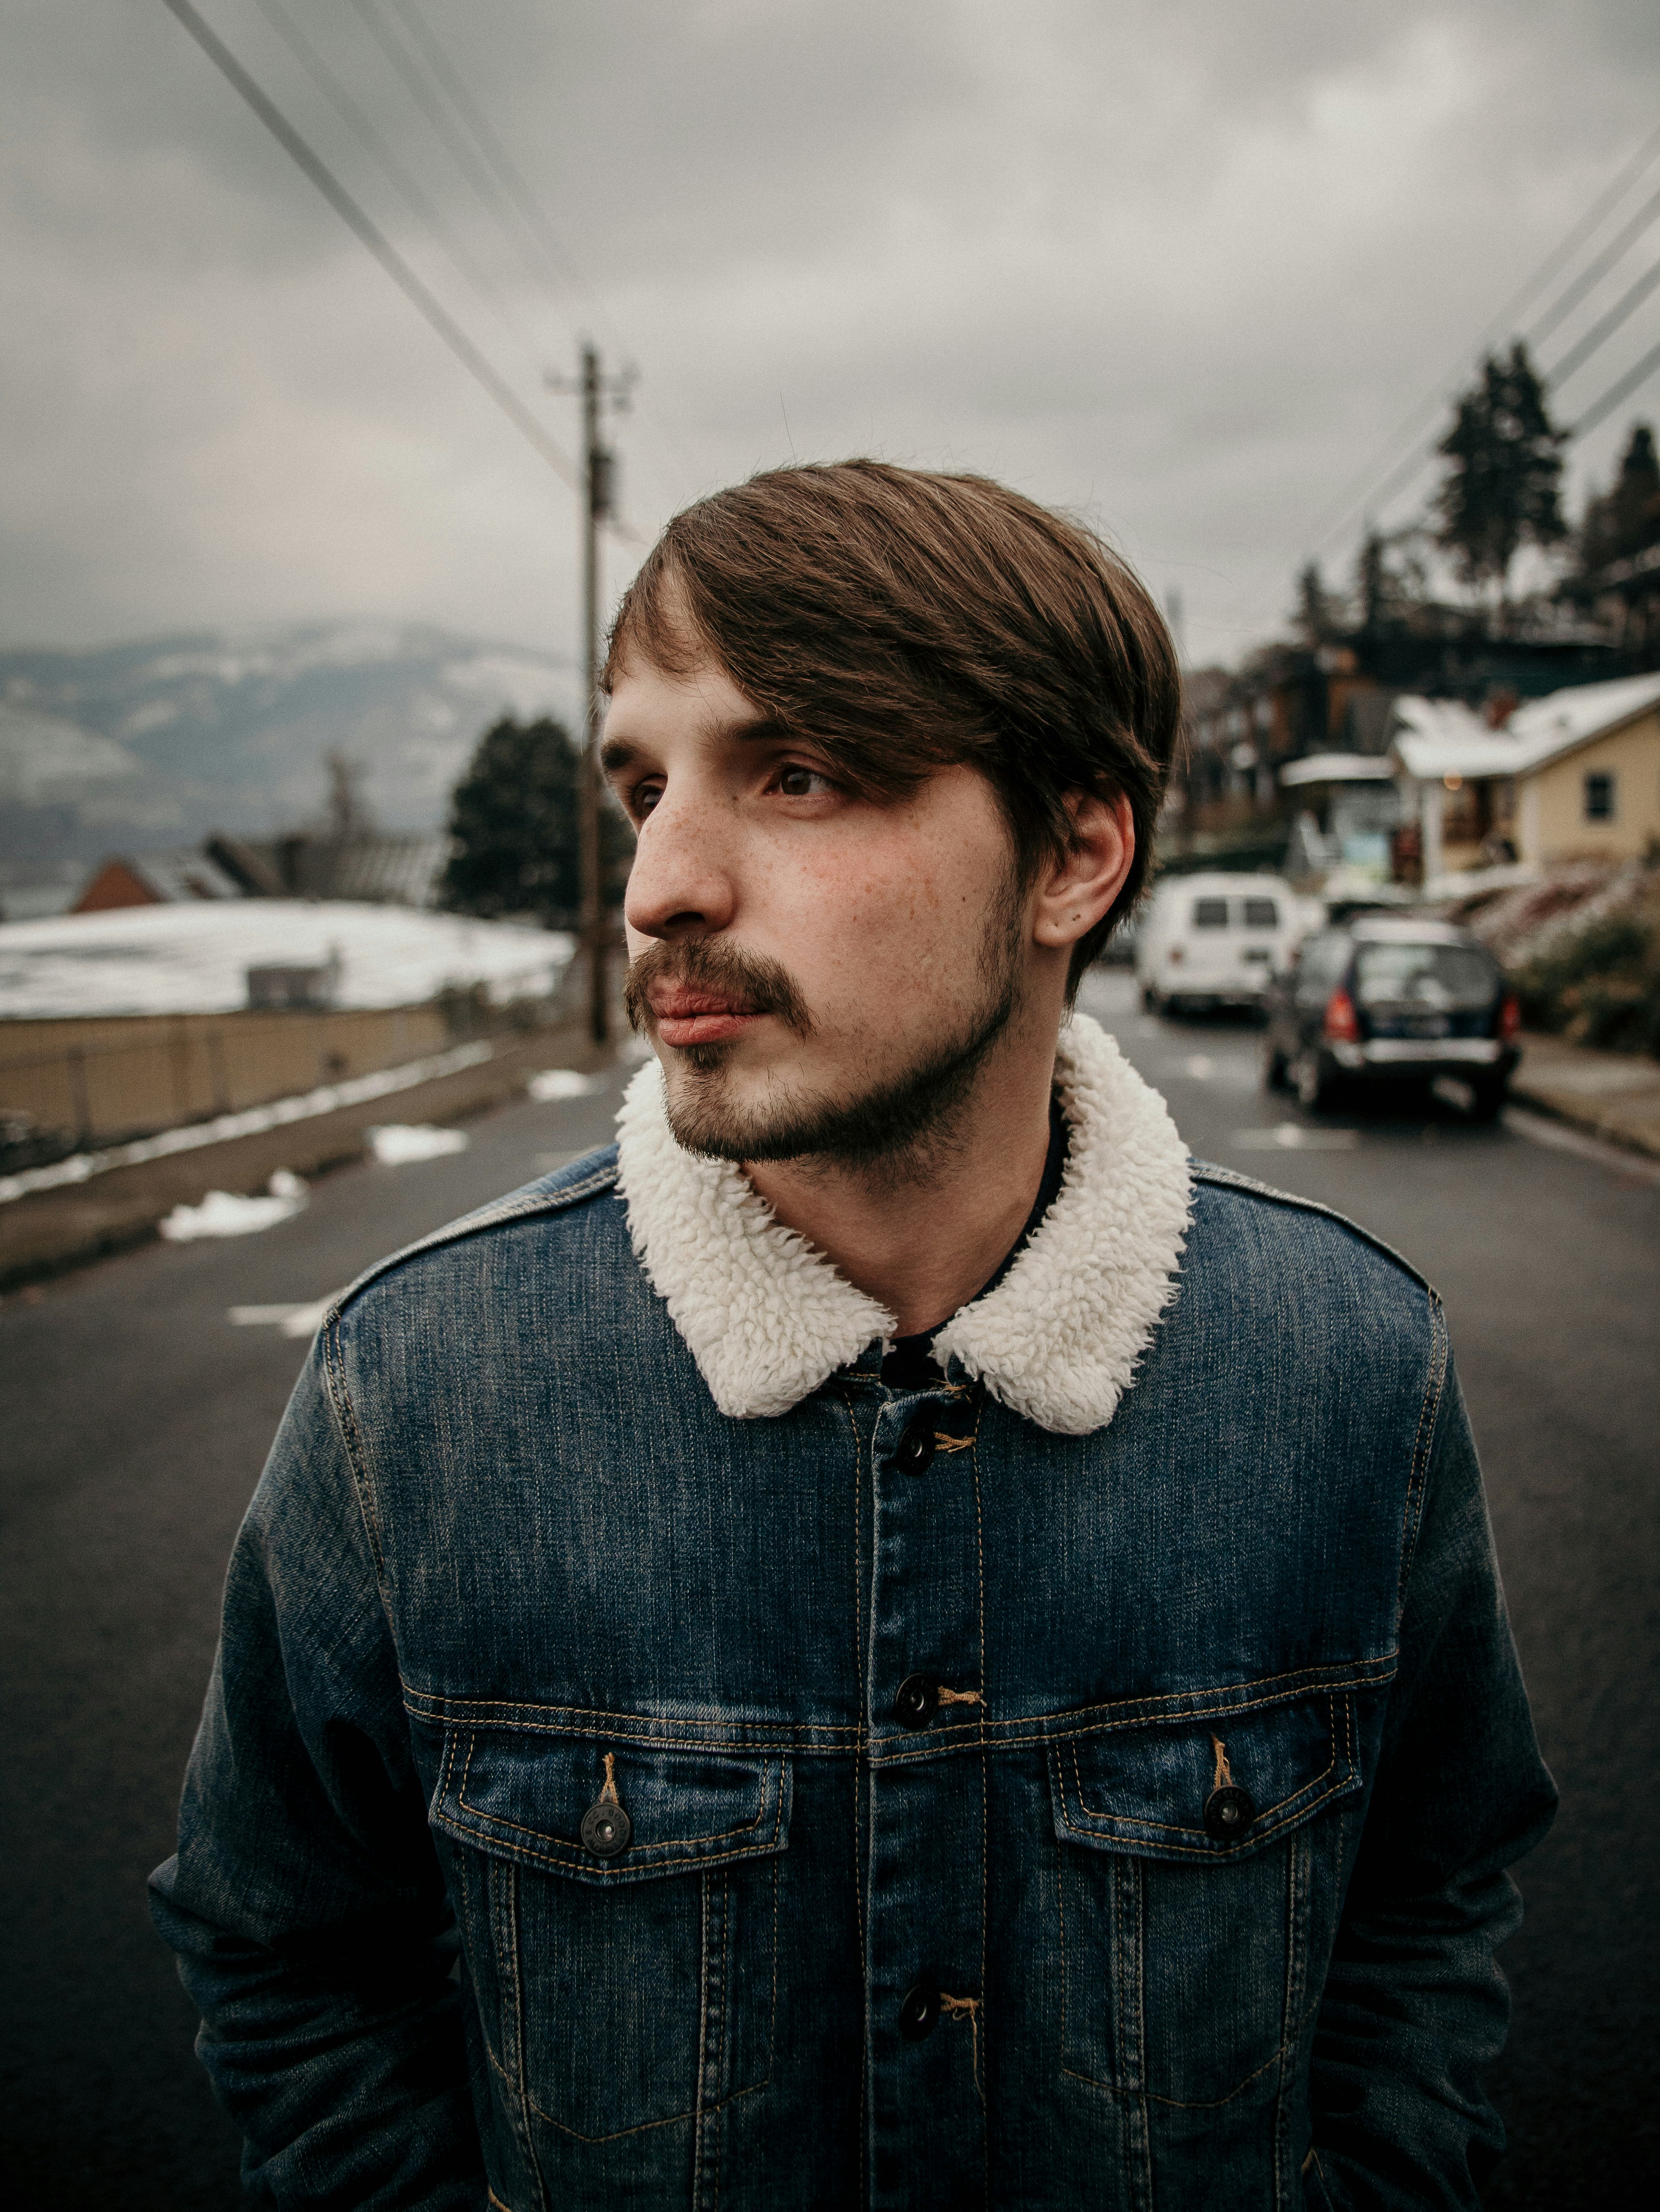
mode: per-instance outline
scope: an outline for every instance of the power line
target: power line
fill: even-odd
[[[406,32],[418,48],[428,69],[439,82],[529,233],[561,281],[595,306],[591,291],[484,113],[449,60],[417,6],[410,4],[401,10]]]
[[[423,75],[418,63],[403,46],[404,26],[395,36],[370,0],[352,0],[356,13],[417,104],[457,167],[503,232],[514,251],[525,261],[523,241],[517,236],[508,204],[493,179],[477,155],[454,128],[448,112]],[[532,277],[544,281],[543,270],[527,263]]]
[[[534,354],[537,343],[518,321],[489,276],[454,239],[435,208],[347,87],[290,16],[282,0],[253,0],[314,83],[344,120],[351,132],[429,231],[453,266],[520,342]]]
[[[1578,439],[1598,426],[1612,410],[1660,368],[1660,345],[1657,345],[1619,379],[1586,411],[1566,434],[1571,439]]]
[[[1558,299],[1527,333],[1528,342],[1535,345],[1551,333],[1594,285],[1660,217],[1660,192],[1651,199]]]
[[[167,7],[457,357],[534,448],[572,489],[584,489],[580,471],[468,336],[187,0],[161,0]]]
[[[1548,373],[1545,380],[1552,387],[1567,380],[1584,362],[1591,357],[1660,283],[1660,261],[1657,261]]]
[[[501,196],[489,195],[489,203],[506,234],[513,228],[502,219],[503,198],[541,260],[561,286],[581,299],[620,352],[626,353],[624,340],[572,253],[553,227],[520,168],[414,0],[404,0],[393,10],[402,39],[413,49],[447,99],[489,169]],[[408,84],[411,54],[394,58],[373,13],[377,0],[354,0],[355,6]],[[659,402],[655,410],[670,439],[671,474],[686,477],[680,455],[674,449],[673,426]],[[531,273],[545,284],[548,273],[527,260]],[[441,126],[446,145],[455,150],[447,127]],[[619,522],[612,521],[613,531],[631,536]],[[514,240],[517,252],[524,258],[522,240]],[[431,116],[431,106],[423,100],[423,111]]]
[[[1401,485],[1403,464],[1396,465],[1384,485],[1358,494],[1388,454],[1408,437],[1415,438],[1445,403],[1449,381],[1463,374],[1472,353],[1465,352],[1426,399],[1421,402],[1375,450],[1374,454],[1318,518],[1308,534],[1316,553],[1321,552],[1361,514]],[[1523,285],[1494,315],[1475,341],[1473,351],[1476,356],[1561,269],[1628,190],[1660,155],[1660,127],[1645,138],[1613,179]],[[1433,452],[1432,445],[1414,456],[1408,473],[1415,473]]]

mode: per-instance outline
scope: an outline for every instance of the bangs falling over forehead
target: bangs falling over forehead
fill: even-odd
[[[998,794],[1025,878],[1068,842],[1070,800],[1083,793],[1129,799],[1137,838],[1134,864],[1111,914],[1074,949],[1073,983],[1144,884],[1179,718],[1179,674],[1167,630],[1141,584],[1095,534],[982,477],[933,475],[858,461],[770,471],[700,502],[672,521],[623,598],[602,681],[607,692],[633,655],[678,676],[710,657],[767,718],[818,748],[851,787],[871,798],[903,794],[942,765],[964,763],[984,773]]]

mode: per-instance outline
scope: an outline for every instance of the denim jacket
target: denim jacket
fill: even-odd
[[[175,1856],[153,1879],[155,1913],[204,2017],[200,2055],[247,2141],[244,2173],[259,2203],[347,2208],[1054,2208],[1470,2207],[1502,2137],[1481,2084],[1508,2015],[1493,1952],[1520,1911],[1505,1868],[1541,1834],[1553,1810],[1499,1589],[1477,1468],[1435,1293],[1384,1247],[1324,1209],[1185,1158],[1162,1103],[1081,1018],[1056,1063],[1071,1146],[1061,1194],[1003,1282],[941,1333],[938,1386],[902,1390],[880,1377],[892,1320],[774,1220],[738,1169],[682,1154],[667,1133],[654,1063],[635,1081],[615,1147],[535,1184],[375,1268],[327,1316],[240,1535]]]

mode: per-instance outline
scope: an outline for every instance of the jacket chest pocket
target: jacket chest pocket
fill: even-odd
[[[592,2144],[696,2117],[765,2084],[771,2062],[781,1856],[787,1841],[791,1770],[787,1759],[479,1729],[451,1732],[430,1817],[447,1857],[464,1947],[496,2081],[525,2130],[539,2123]]]
[[[1342,1860],[1341,1801],[1358,1790],[1349,1698],[1339,1695],[1200,1723],[1184,1720],[1052,1744],[1049,1760],[1057,1858],[1062,2071],[1085,2082],[1197,2113],[1230,2102],[1256,2087],[1264,2097],[1278,2092],[1278,2060],[1295,2048],[1318,1996],[1336,1917]]]

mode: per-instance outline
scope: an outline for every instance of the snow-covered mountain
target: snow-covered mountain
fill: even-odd
[[[0,860],[28,865],[89,859],[113,847],[184,842],[214,826],[252,836],[272,833],[319,816],[325,797],[325,756],[339,751],[363,766],[362,795],[374,819],[386,829],[428,830],[441,824],[450,788],[481,732],[502,712],[575,714],[578,684],[565,657],[413,625],[337,622],[250,632],[170,636],[83,652],[0,650]]]

